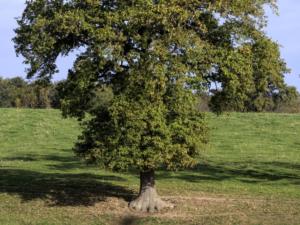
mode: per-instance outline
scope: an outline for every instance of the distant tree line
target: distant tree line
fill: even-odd
[[[0,108],[7,108],[13,107],[18,108],[60,108],[61,96],[64,92],[63,83],[66,81],[62,81],[55,83],[44,83],[40,81],[31,82],[24,79],[22,77],[6,78],[5,79],[0,77]],[[260,112],[275,112],[298,113],[300,112],[300,96],[295,87],[286,87],[284,91],[274,92],[270,95],[261,96],[257,97],[258,96],[253,97],[254,101],[249,102],[243,110],[236,108],[234,102],[230,101],[223,103],[224,111]],[[199,94],[198,109],[201,111],[210,111],[213,106],[210,102],[214,101],[215,95],[218,91],[213,89],[211,92],[204,92]],[[94,95],[93,101],[91,101],[91,109],[97,108],[97,105],[102,104],[108,100],[111,99],[113,94],[109,88],[104,88],[93,93]]]
[[[232,111],[239,112],[268,112],[291,113],[300,113],[300,95],[296,88],[291,86],[286,86],[284,89],[263,95],[257,95],[257,93],[253,93],[253,96],[250,96],[249,99],[248,104],[245,104],[243,108],[237,108],[233,98],[229,101],[220,102],[220,104],[223,108],[223,111],[232,112]],[[210,92],[206,92],[199,94],[199,102],[198,107],[200,111],[209,111],[213,110],[214,104],[211,104],[215,101],[219,99],[217,99],[219,92],[218,90],[213,90]]]
[[[60,108],[60,102],[57,89],[57,84],[55,83],[48,84],[39,82],[30,82],[20,77],[8,78],[5,79],[0,77],[0,107],[5,108],[15,107],[16,108]]]

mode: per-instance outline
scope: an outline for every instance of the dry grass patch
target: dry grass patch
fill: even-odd
[[[189,197],[179,196],[168,196],[163,199],[176,205],[175,210],[167,210],[157,213],[152,214],[146,213],[138,213],[131,210],[127,207],[128,203],[126,201],[116,198],[109,198],[102,202],[95,204],[95,206],[88,207],[87,212],[91,217],[100,218],[106,218],[105,223],[110,225],[121,224],[135,225],[142,224],[173,224],[203,224],[241,224],[249,225],[247,224],[286,225],[298,224],[300,220],[300,205],[299,201],[293,200],[282,200],[259,198],[228,197],[210,196],[206,197],[200,196]]]

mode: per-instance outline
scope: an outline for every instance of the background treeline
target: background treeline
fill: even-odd
[[[63,86],[64,80],[56,83],[44,83],[39,81],[31,82],[20,77],[6,78],[5,79],[0,77],[0,108],[7,108],[13,107],[20,108],[60,108],[60,102],[61,100],[60,93],[64,91]],[[300,95],[294,87],[289,87],[279,93],[274,92],[270,95],[261,96],[250,103],[242,110],[235,108],[235,104],[233,104],[229,101],[225,103],[226,111],[241,111],[248,112],[252,111],[257,112],[277,112],[296,113],[300,113]],[[211,103],[213,100],[215,91],[199,94],[199,101],[198,108],[202,111],[211,111],[213,106]],[[112,96],[111,90],[107,89],[102,89],[95,93],[94,101],[90,104],[94,105],[99,104]]]
[[[5,79],[0,77],[0,108],[8,108],[12,107],[21,108],[59,108],[60,106],[59,102],[60,102],[57,89],[57,83],[47,84],[39,82],[29,82],[20,77],[9,78]]]
[[[267,112],[290,113],[300,113],[300,95],[296,88],[290,86],[286,86],[285,88],[279,91],[269,92],[265,95],[254,93],[253,92],[253,96],[249,96],[248,104],[245,104],[243,108],[237,107],[234,100],[234,96],[230,101],[224,101],[219,104],[223,107],[223,111],[232,112]],[[215,107],[214,103],[217,99],[219,92],[215,90],[210,93],[203,93],[199,94],[199,102],[198,107],[200,111],[217,111],[213,108]]]

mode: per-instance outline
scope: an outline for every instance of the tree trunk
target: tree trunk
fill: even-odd
[[[173,208],[174,206],[161,200],[161,199],[158,195],[155,188],[155,183],[154,170],[150,170],[145,172],[140,172],[140,190],[138,198],[129,203],[129,207],[136,210],[144,212],[153,212],[158,211],[164,208]]]

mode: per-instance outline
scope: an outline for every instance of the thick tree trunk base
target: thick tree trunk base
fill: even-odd
[[[140,174],[140,192],[138,198],[129,203],[129,208],[139,211],[144,212],[152,212],[159,211],[165,208],[174,208],[174,206],[173,205],[163,201],[158,195],[155,188],[154,170],[148,170],[150,171],[142,172]]]
[[[133,209],[137,211],[146,212],[150,212],[150,213],[159,211],[165,208],[167,208],[171,209],[175,206],[162,200],[158,195],[155,188],[151,187],[147,187],[142,193],[141,192],[138,198],[134,200],[129,203],[129,208]]]

